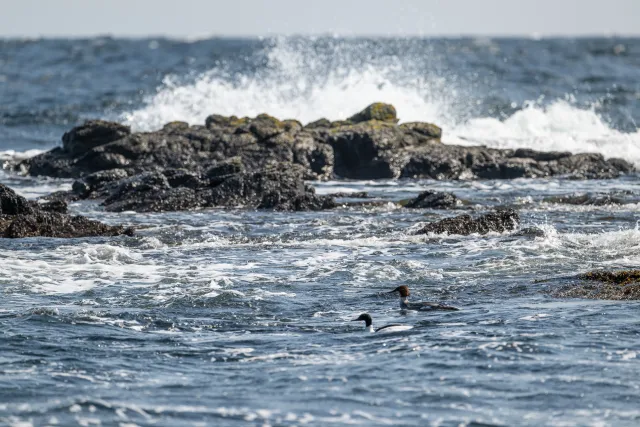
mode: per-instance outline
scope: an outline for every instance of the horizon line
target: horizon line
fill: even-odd
[[[377,39],[457,39],[480,38],[503,39],[528,39],[532,40],[551,39],[578,39],[601,38],[640,38],[640,32],[633,33],[597,32],[563,33],[462,33],[457,34],[441,33],[411,33],[401,34],[351,33],[326,32],[310,33],[233,34],[215,33],[199,35],[178,35],[155,33],[144,34],[110,33],[80,34],[42,34],[34,35],[0,34],[0,40],[81,40],[107,38],[126,40],[139,40],[160,39],[189,42],[203,41],[213,39],[246,40],[258,40],[280,38],[325,38],[348,39],[368,38]]]

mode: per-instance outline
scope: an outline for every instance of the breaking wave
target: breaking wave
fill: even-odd
[[[388,54],[364,42],[337,40],[322,50],[310,40],[276,39],[264,49],[264,66],[248,71],[240,71],[223,63],[195,77],[169,75],[153,95],[149,96],[142,107],[123,114],[120,118],[137,130],[156,130],[169,121],[178,120],[201,125],[209,114],[252,116],[265,112],[280,118],[294,118],[306,123],[324,117],[332,120],[345,119],[372,102],[383,101],[395,105],[401,121],[429,121],[444,127],[444,143],[472,145],[479,144],[497,148],[518,148],[523,147],[545,150],[580,152],[597,152],[609,157],[622,157],[640,166],[640,135],[638,131],[627,133],[616,130],[592,108],[562,98],[543,104],[536,102],[517,103],[504,101],[492,116],[476,106],[491,102],[478,92],[477,87],[490,82],[476,82],[462,71],[447,70],[442,64],[442,52],[426,51]]]

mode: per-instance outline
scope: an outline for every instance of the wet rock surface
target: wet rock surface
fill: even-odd
[[[617,192],[613,193],[595,193],[573,194],[548,197],[542,200],[547,203],[565,204],[574,205],[609,206],[607,205],[620,205],[640,202],[640,199],[627,192]]]
[[[582,274],[577,276],[579,283],[574,283],[564,286],[558,291],[553,294],[557,297],[564,298],[580,298],[593,299],[616,300],[640,300],[640,270],[624,270],[620,271],[595,271]]]
[[[208,170],[213,164],[235,158],[240,160],[248,172],[257,172],[270,165],[288,163],[300,166],[306,180],[334,178],[361,179],[427,178],[438,179],[505,179],[556,176],[564,176],[575,179],[612,178],[634,171],[633,165],[621,159],[606,159],[600,154],[574,154],[563,152],[539,152],[527,149],[507,150],[447,145],[441,143],[442,130],[434,124],[417,122],[398,124],[394,106],[375,103],[344,121],[318,120],[305,126],[294,120],[280,120],[264,113],[253,118],[213,115],[208,117],[204,125],[189,125],[183,122],[172,122],[155,132],[131,133],[128,127],[116,123],[94,120],[72,129],[64,135],[62,146],[14,165],[16,170],[32,175],[75,178],[116,170],[128,176],[165,169],[184,169],[198,173]]]
[[[409,150],[408,159],[399,176],[407,178],[428,178],[440,180],[449,179],[506,179],[562,176],[573,179],[606,179],[615,178],[623,174],[633,172],[635,168],[629,163],[620,159],[605,159],[601,154],[574,154],[558,152],[538,152],[526,149],[510,150],[493,149],[484,147],[465,147],[436,144],[429,147],[414,147]]]
[[[237,207],[291,211],[315,210],[328,209],[336,206],[333,197],[316,195],[314,188],[303,182],[304,172],[299,165],[274,165],[255,172],[247,172],[241,162],[237,158],[226,162],[222,162],[201,173],[180,169],[168,169],[140,173],[129,177],[125,176],[119,179],[120,173],[102,174],[98,178],[95,173],[75,182],[72,191],[53,195],[54,199],[105,198],[103,204],[108,211],[120,212],[125,211],[148,212],[176,211],[215,207]]]
[[[133,235],[133,229],[120,226],[111,226],[80,216],[72,216],[61,212],[66,212],[66,203],[57,201],[41,204],[29,202],[23,197],[18,195],[8,187],[0,184],[0,205],[3,209],[0,213],[0,237],[10,238],[43,237],[71,238],[80,237]]]
[[[415,234],[442,234],[457,235],[486,234],[490,232],[502,232],[515,230],[520,220],[519,215],[514,209],[500,209],[474,218],[467,214],[445,219],[428,224]]]
[[[418,208],[441,209],[452,209],[457,207],[460,203],[459,199],[452,193],[446,192],[441,192],[430,190],[428,190],[423,192],[415,198],[400,204],[407,208]]]

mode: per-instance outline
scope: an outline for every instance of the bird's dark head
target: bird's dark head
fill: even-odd
[[[365,325],[368,327],[372,325],[372,320],[371,316],[367,313],[362,313],[358,318],[351,320],[354,321],[365,321]]]
[[[398,292],[402,298],[407,298],[410,294],[410,292],[408,286],[404,285],[400,286],[389,292],[392,293]]]

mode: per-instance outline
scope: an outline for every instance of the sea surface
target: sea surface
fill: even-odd
[[[0,240],[0,426],[206,426],[513,426],[640,426],[640,302],[557,299],[552,294],[570,276],[593,269],[639,268],[640,262],[640,205],[575,206],[544,201],[550,196],[611,191],[632,199],[640,198],[640,178],[634,175],[612,180],[521,179],[510,181],[331,181],[314,184],[318,193],[365,190],[381,202],[375,206],[345,206],[334,211],[290,213],[218,209],[161,214],[107,213],[95,202],[72,203],[70,211],[113,224],[125,223],[139,227],[138,237]],[[118,120],[137,130],[153,130],[174,119],[199,124],[211,113],[242,116],[263,113],[308,122],[323,117],[342,120],[376,100],[394,104],[402,121],[431,121],[444,127],[444,143],[596,153],[623,158],[640,167],[640,39],[611,38],[575,39],[388,39],[296,38],[173,40],[168,39],[0,40],[0,162],[27,156],[58,146],[63,132],[89,118]],[[501,205],[519,209],[522,228],[536,227],[543,232],[538,237],[496,233],[485,236],[412,235],[422,224],[457,212],[402,209],[392,202],[415,196],[424,189],[451,191],[466,202],[460,211],[476,215]],[[70,187],[71,180],[21,177],[0,171],[0,181],[30,199]],[[411,288],[413,300],[436,300],[460,307],[459,312],[402,314],[389,291],[403,283]],[[377,326],[396,322],[413,326],[407,331],[370,334],[354,318],[366,311]]]

